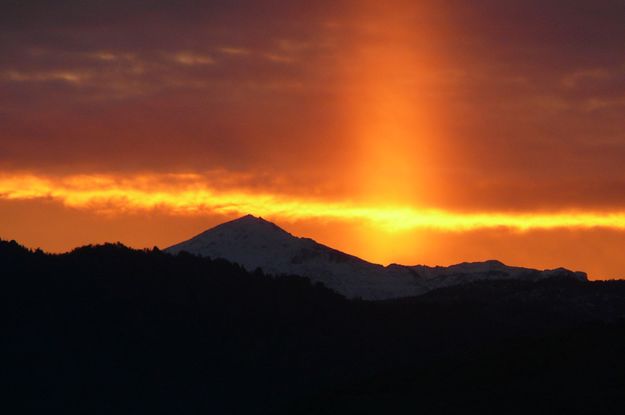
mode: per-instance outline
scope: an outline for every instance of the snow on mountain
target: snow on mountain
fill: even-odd
[[[361,298],[371,300],[378,300],[419,295],[434,289],[483,279],[518,279],[537,280],[557,276],[586,280],[586,274],[560,269],[542,271],[524,268],[507,266],[498,261],[459,264],[448,267],[408,266],[393,264],[387,267],[369,262],[318,243],[311,239],[296,237],[270,222],[250,215],[220,225],[165,250],[173,254],[183,251],[212,258],[223,258],[241,265],[251,271],[260,268],[266,273],[275,275],[290,274],[305,276],[316,282],[320,282],[349,298]]]

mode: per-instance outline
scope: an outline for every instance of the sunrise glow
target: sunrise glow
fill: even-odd
[[[428,48],[424,48],[417,39],[411,39],[411,33],[414,29],[410,22],[403,19],[401,7],[390,7],[378,1],[367,1],[356,22],[364,28],[361,37],[354,40],[353,46],[339,67],[339,72],[350,82],[358,81],[359,88],[345,90],[343,111],[346,115],[346,138],[351,141],[355,152],[351,169],[353,176],[352,180],[359,193],[376,202],[387,201],[410,203],[418,199],[420,186],[429,184],[425,165],[432,161],[433,153],[431,149],[436,146],[436,135],[431,131],[427,99],[414,87],[432,70]]]
[[[572,267],[603,277],[620,278],[625,268],[620,250],[625,242],[625,130],[621,6],[598,3],[583,7],[552,5],[507,2],[365,1],[302,2],[161,6],[148,13],[139,6],[122,21],[109,3],[96,12],[87,3],[61,7],[14,5],[4,11],[0,88],[0,237],[59,252],[84,244],[118,240],[134,247],[166,246],[244,214],[262,216],[295,233],[372,261],[435,264],[496,258],[520,265]]]
[[[398,231],[422,228],[439,229],[449,231],[462,231],[502,227],[520,231],[563,228],[594,228],[625,229],[625,212],[587,212],[583,211],[526,213],[478,212],[455,212],[436,209],[416,209],[410,206],[392,205],[369,206],[337,201],[327,201],[299,198],[286,195],[238,190],[216,190],[203,180],[202,176],[195,174],[143,175],[128,177],[118,177],[106,175],[86,175],[62,177],[54,179],[25,174],[16,176],[0,176],[0,198],[10,200],[50,199],[69,207],[94,211],[103,214],[116,214],[158,209],[173,215],[242,214],[253,212],[258,215],[285,220],[300,220],[313,219],[347,221],[365,221],[386,231]]]

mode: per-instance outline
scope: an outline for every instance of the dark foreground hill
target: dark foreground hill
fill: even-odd
[[[118,414],[157,413],[263,414],[436,413],[611,413],[622,412],[625,386],[625,282],[585,282],[568,279],[549,279],[541,281],[485,281],[438,290],[416,298],[379,302],[350,301],[309,280],[291,276],[276,278],[249,272],[235,264],[182,254],[174,256],[156,250],[138,251],[118,245],[84,247],[64,255],[52,255],[27,250],[13,242],[0,242],[1,296],[3,311],[2,372],[3,412]]]

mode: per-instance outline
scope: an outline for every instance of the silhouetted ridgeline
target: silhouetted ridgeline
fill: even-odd
[[[2,388],[8,398],[1,405],[34,412],[109,414],[129,413],[209,414],[253,413],[441,413],[478,410],[495,413],[610,413],[623,404],[625,385],[625,282],[581,282],[568,279],[537,282],[506,281],[475,283],[438,290],[416,298],[382,302],[350,301],[301,277],[267,277],[260,272],[250,273],[226,261],[201,258],[183,253],[173,257],[158,250],[133,250],[118,244],[82,247],[62,256],[30,251],[13,242],[0,242],[1,292],[4,318]]]

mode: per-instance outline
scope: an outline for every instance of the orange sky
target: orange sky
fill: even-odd
[[[263,215],[291,231],[374,261],[437,264],[496,258],[512,264],[542,268],[561,266],[586,271],[596,277],[623,277],[625,261],[620,253],[625,241],[625,57],[625,6],[611,2],[471,2],[450,0],[440,2],[378,1],[261,2],[181,2],[174,7],[170,2],[89,4],[64,0],[53,7],[43,4],[12,4],[0,6],[0,192],[0,237],[59,252],[86,243],[118,240],[134,246],[168,246],[220,222],[247,213]]]

